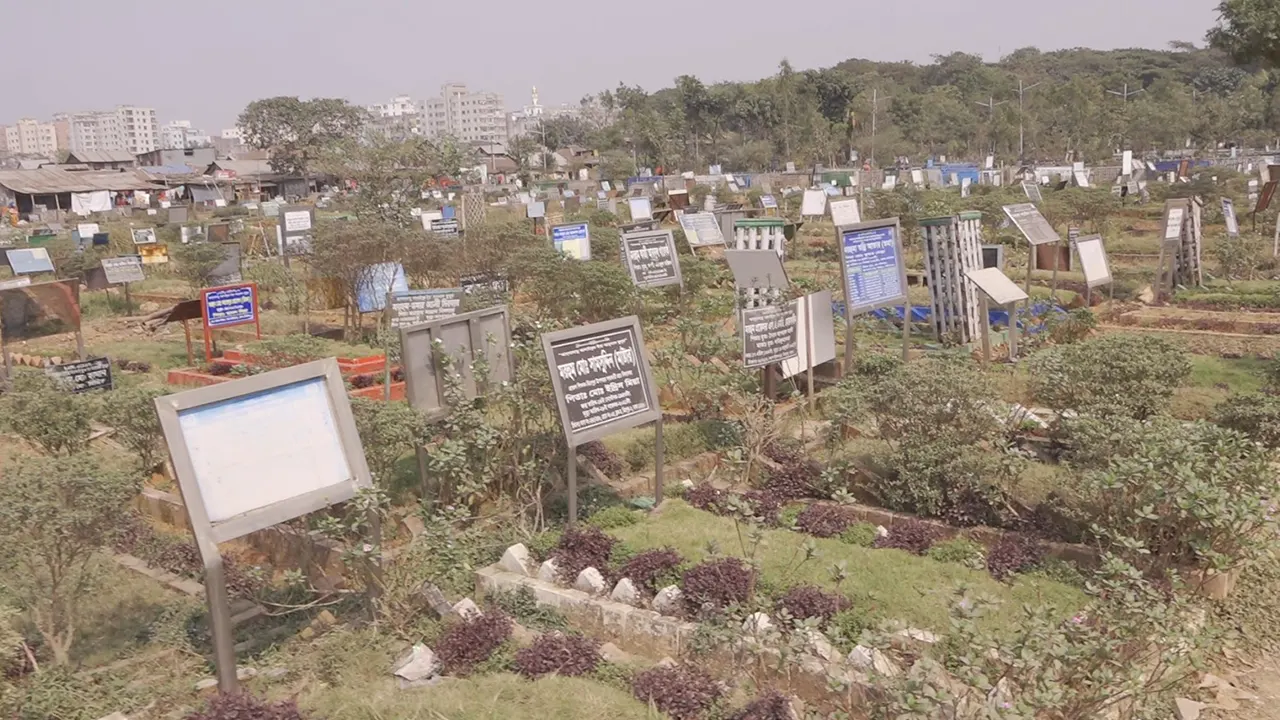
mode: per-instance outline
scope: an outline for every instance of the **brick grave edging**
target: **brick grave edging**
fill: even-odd
[[[538,604],[556,609],[580,628],[605,637],[625,651],[651,658],[662,657],[681,658],[690,655],[692,639],[699,628],[698,624],[643,608],[628,605],[505,570],[497,564],[476,570],[476,590],[478,595],[496,592],[513,592],[524,586],[530,590]],[[744,632],[743,640],[731,647],[723,647],[698,660],[700,665],[710,664],[729,671],[740,670],[744,662],[754,662],[757,652],[768,656],[765,670],[788,687],[791,693],[807,701],[819,703],[830,702],[833,682],[843,684],[860,696],[872,690],[868,675],[852,667],[838,654],[830,661],[807,652],[794,657],[795,662],[779,663],[781,652],[775,648],[748,648],[749,640]]]
[[[238,540],[267,556],[272,565],[279,568],[295,568],[304,571],[314,584],[328,578],[328,584],[343,576],[345,568],[342,557],[343,551],[341,545],[314,532],[302,532],[286,525],[276,525],[244,536]],[[172,527],[190,532],[186,510],[180,496],[151,488],[146,488],[134,499],[134,506],[145,515]]]

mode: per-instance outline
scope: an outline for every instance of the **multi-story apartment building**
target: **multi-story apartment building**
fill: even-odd
[[[155,109],[130,106],[119,106],[114,111],[74,113],[68,116],[70,149],[74,151],[95,150],[124,150],[136,155],[158,149],[160,140]]]
[[[428,98],[424,107],[424,124],[425,134],[430,137],[451,135],[465,142],[480,143],[502,143],[508,140],[507,118],[502,96],[496,93],[471,93],[461,82],[443,85],[440,97]]]
[[[402,139],[412,136],[423,136],[423,112],[421,106],[406,95],[393,97],[389,103],[370,105],[365,108],[370,114],[369,127],[390,137]]]
[[[211,145],[211,138],[192,126],[190,121],[181,120],[172,122],[161,128],[159,149],[170,150],[175,150],[207,146]]]
[[[59,148],[55,128],[52,123],[41,123],[31,118],[22,118],[14,125],[0,128],[0,140],[4,145],[4,149],[13,154],[36,155],[54,158]]]

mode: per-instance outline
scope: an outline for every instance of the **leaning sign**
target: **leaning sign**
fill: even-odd
[[[676,253],[673,233],[669,230],[628,233],[622,234],[623,255],[626,266],[633,282],[637,287],[646,288],[682,284],[681,268]]]
[[[628,429],[656,421],[656,502],[662,502],[663,445],[661,427],[662,414],[652,373],[648,363],[638,316],[629,317],[582,326],[542,335],[542,342],[548,364],[554,392],[570,454],[568,465],[569,521],[575,523],[577,515],[576,449],[580,445]]]
[[[110,360],[104,357],[52,366],[46,370],[46,374],[65,384],[75,394],[96,390],[113,390],[113,380]]]
[[[1012,205],[1003,206],[1003,211],[1029,242],[1033,246],[1049,243],[1060,242],[1060,237],[1032,202]]]
[[[680,216],[680,224],[685,233],[690,248],[718,245],[724,245],[724,237],[717,218],[713,213],[705,212],[685,213]]]
[[[258,307],[257,287],[255,283],[244,284],[207,288],[201,291],[201,315],[204,327],[204,334],[207,362],[212,360],[212,331],[247,324],[254,324],[258,337],[261,337],[260,321]]]
[[[155,405],[204,567],[204,580],[210,615],[219,691],[232,694],[237,688],[233,631],[223,564],[217,545],[354,498],[359,490],[373,485],[337,360],[331,358],[155,399]],[[380,543],[376,535],[367,542]]]

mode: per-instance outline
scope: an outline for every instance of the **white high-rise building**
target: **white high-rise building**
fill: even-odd
[[[423,134],[422,120],[423,116],[422,108],[408,95],[393,97],[389,103],[370,105],[365,108],[370,115],[369,127],[390,137],[402,139]]]
[[[97,150],[124,150],[136,155],[159,149],[160,138],[155,109],[130,106],[119,106],[113,111],[76,113],[69,117],[70,150],[74,151]]]
[[[471,93],[461,82],[443,85],[441,95],[427,100],[424,107],[424,127],[428,137],[451,135],[465,142],[486,143],[505,143],[508,138],[507,118],[502,96],[496,93]]]
[[[31,118],[22,118],[14,125],[0,128],[0,142],[4,142],[4,149],[13,154],[37,155],[53,158],[58,150],[55,127],[50,123],[41,123]]]
[[[173,121],[160,129],[160,149],[184,149],[211,145],[211,138],[198,129],[193,128],[190,121],[180,120],[182,121]]]

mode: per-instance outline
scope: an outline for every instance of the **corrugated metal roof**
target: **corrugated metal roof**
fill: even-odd
[[[217,160],[210,167],[215,167],[224,171],[233,172],[239,176],[271,175],[275,174],[267,160]]]
[[[72,151],[69,155],[68,162],[77,161],[83,163],[110,163],[135,162],[136,158],[132,153],[122,150],[84,150],[82,151]]]
[[[74,192],[142,190],[164,189],[153,183],[142,173],[135,171],[71,171],[47,169],[0,171],[0,186],[16,193],[29,194],[52,194]]]

